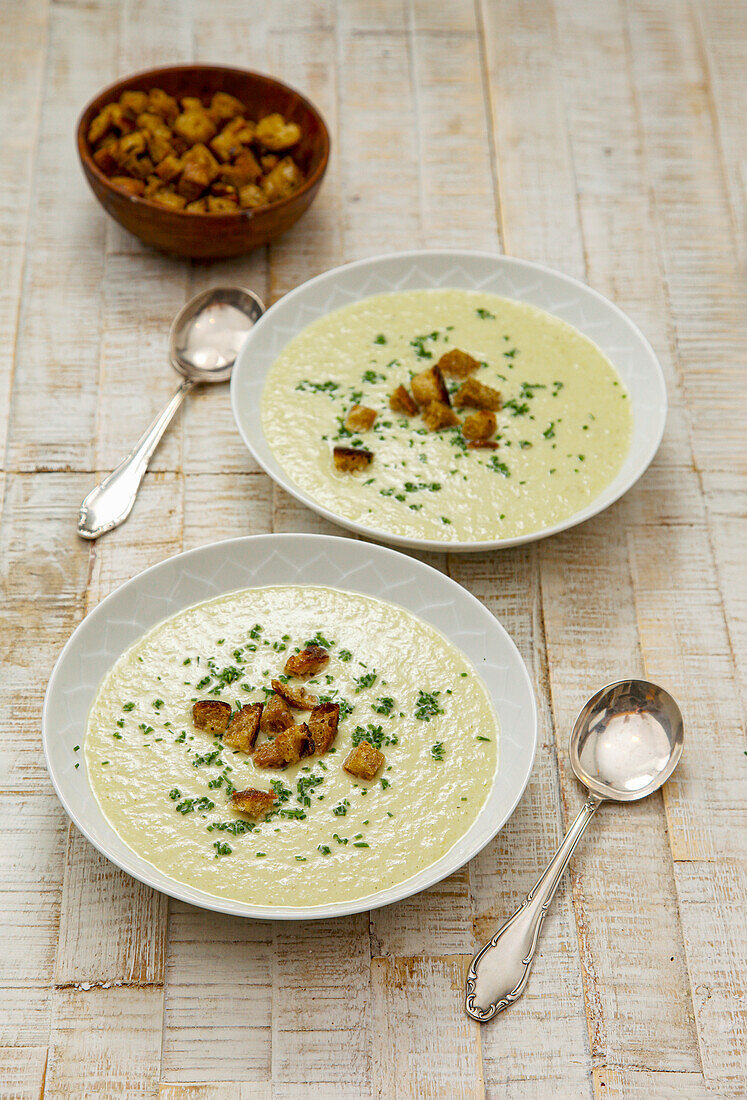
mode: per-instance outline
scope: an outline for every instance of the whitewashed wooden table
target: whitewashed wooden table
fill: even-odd
[[[745,686],[744,485],[744,185],[747,10],[741,0],[344,0],[129,0],[5,0],[2,6],[0,397],[2,533],[0,956],[0,1097],[129,1097],[189,1100],[292,1098],[689,1098],[745,1095],[745,758],[739,692]],[[648,334],[665,368],[672,408],[664,443],[652,469],[624,500],[585,526],[529,548],[472,558],[443,555],[431,559],[485,602],[513,634],[533,674],[541,715],[540,747],[531,785],[510,824],[469,867],[425,894],[385,910],[328,923],[278,925],[233,919],[168,901],[114,869],[69,825],[45,774],[40,741],[41,700],[54,659],[74,626],[114,585],[167,555],[221,537],[265,531],[334,530],[281,492],[253,465],[232,426],[227,389],[196,394],[158,452],[127,525],[93,545],[76,538],[75,521],[80,498],[123,454],[175,385],[166,357],[169,321],[191,292],[219,281],[242,281],[271,303],[301,281],[339,262],[389,250],[448,245],[498,250],[557,266],[612,297]],[[317,204],[295,230],[270,248],[233,263],[191,265],[151,253],[107,219],[86,189],[72,145],[76,113],[99,87],[137,68],[191,59],[239,64],[274,73],[303,90],[322,108],[334,139],[330,168]],[[469,956],[520,900],[581,802],[565,756],[569,722],[591,688],[628,673],[659,680],[682,702],[688,737],[683,763],[665,792],[630,808],[605,807],[577,856],[545,926],[541,955],[523,1000],[482,1030],[462,1013],[462,985]]]

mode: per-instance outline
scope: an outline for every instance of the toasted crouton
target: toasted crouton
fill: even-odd
[[[394,411],[410,416],[414,415],[418,410],[418,406],[404,385],[399,385],[391,395],[389,401],[390,408]]]
[[[481,410],[473,414],[466,416],[462,425],[462,432],[465,438],[469,440],[485,440],[492,436],[496,430],[496,418],[495,413],[489,410]]]
[[[494,450],[498,448],[499,444],[494,440],[479,439],[470,441],[467,444],[467,450],[476,450],[485,449]]]
[[[231,707],[228,703],[217,700],[203,700],[193,703],[193,722],[196,728],[212,734],[220,735],[224,733],[228,725],[231,715]]]
[[[123,176],[111,176],[109,182],[118,189],[131,195],[140,196],[144,195],[145,185],[144,180]]]
[[[248,184],[240,188],[239,193],[239,203],[242,209],[250,209],[258,207],[265,203],[264,192],[255,184]]]
[[[263,791],[253,788],[248,788],[242,791],[234,791],[231,795],[231,807],[250,817],[258,817],[267,814],[272,808],[277,796],[274,791]]]
[[[314,742],[316,752],[321,754],[326,753],[336,737],[339,721],[340,706],[336,703],[323,703],[314,708],[309,716],[308,725],[310,733]]]
[[[308,693],[304,687],[300,686],[293,688],[279,680],[273,679],[271,685],[276,694],[292,707],[303,710],[312,710],[318,703],[317,697]]]
[[[454,348],[442,356],[439,360],[437,366],[443,374],[464,379],[480,367],[480,362],[462,350]]]
[[[303,757],[313,755],[315,746],[307,725],[304,723],[299,725],[294,725],[276,736],[273,740],[265,742],[255,751],[253,759],[255,767],[262,768],[280,768],[295,763]]]
[[[223,738],[223,743],[227,748],[235,749],[248,754],[252,752],[259,730],[263,707],[261,701],[243,706],[233,714]]]
[[[502,400],[500,392],[470,377],[461,386],[455,396],[455,404],[459,407],[465,406],[496,411],[501,408]]]
[[[459,424],[459,419],[451,407],[439,401],[434,401],[427,406],[422,412],[422,417],[426,427],[430,431],[437,431],[444,428],[453,427]]]
[[[359,743],[348,755],[343,763],[344,770],[358,778],[369,780],[373,778],[385,762],[385,755],[368,742],[364,740]]]
[[[181,195],[162,187],[148,196],[154,202],[165,207],[176,210],[181,210],[185,208],[187,200]]]
[[[336,446],[333,451],[333,458],[335,467],[338,471],[345,472],[354,472],[365,468],[370,465],[373,459],[373,453],[362,448],[357,448]]]
[[[324,647],[317,645],[308,645],[298,653],[288,657],[285,666],[285,673],[290,676],[305,677],[314,675],[322,669],[329,661],[329,653]]]
[[[260,182],[268,202],[271,203],[282,200],[291,194],[301,185],[303,178],[299,168],[291,157],[287,156],[278,162]],[[265,167],[266,158],[262,157],[262,166]]]
[[[230,94],[223,92],[217,92],[212,95],[209,111],[214,120],[219,122],[229,120],[237,116],[241,116],[244,110],[244,106],[240,100]]]
[[[217,133],[216,125],[204,109],[191,106],[176,117],[173,123],[174,132],[191,146],[196,144],[209,142]]]
[[[244,149],[236,158],[232,164],[224,164],[219,171],[223,180],[238,190],[247,184],[256,182],[263,174],[260,166],[252,153],[249,149]]]
[[[357,432],[366,431],[373,427],[378,414],[375,410],[358,404],[352,406],[347,415],[345,422],[345,428],[351,432]]]
[[[293,716],[286,702],[280,696],[273,694],[265,702],[260,721],[260,728],[263,732],[272,733],[279,733],[294,724]]]
[[[276,152],[289,148],[300,140],[301,130],[295,122],[287,121],[281,114],[273,113],[258,121],[256,128],[256,139],[266,148]]]
[[[434,402],[440,402],[450,406],[450,396],[441,372],[438,366],[433,366],[415,375],[411,381],[412,394],[419,407],[425,407]]]

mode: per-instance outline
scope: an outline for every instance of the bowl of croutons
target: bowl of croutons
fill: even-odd
[[[88,183],[105,210],[118,222],[149,245],[172,254],[194,258],[223,258],[247,253],[287,231],[301,217],[315,197],[329,161],[329,135],[324,120],[312,104],[292,88],[266,75],[227,67],[194,64],[155,69],[135,74],[107,88],[91,101],[80,116],[77,132],[78,151]]]

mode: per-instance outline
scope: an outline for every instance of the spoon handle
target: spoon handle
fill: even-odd
[[[150,459],[165,431],[186,396],[196,383],[186,379],[179,387],[161,413],[157,416],[122,462],[98,485],[86,496],[81,505],[78,523],[78,533],[83,538],[94,539],[122,523],[131,511]]]
[[[516,911],[489,942],[474,956],[467,975],[465,1008],[468,1015],[479,1022],[486,1022],[515,1001],[524,991],[535,954],[541,926],[563,873],[580,839],[602,801],[590,793],[586,802],[545,870]]]

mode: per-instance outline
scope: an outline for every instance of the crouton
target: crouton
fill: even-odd
[[[90,144],[94,145],[106,135],[111,130],[114,125],[114,108],[115,104],[108,104],[94,117],[89,126],[87,134],[87,139]]]
[[[228,214],[237,213],[239,209],[238,202],[235,196],[227,195],[223,197],[210,195],[207,198],[207,208],[209,213],[220,214]]]
[[[465,378],[480,367],[480,362],[462,350],[455,348],[445,353],[439,360],[437,366],[443,374],[458,378]]]
[[[297,124],[286,120],[278,113],[273,113],[259,121],[256,128],[256,140],[266,148],[275,152],[287,149],[298,142],[301,136],[301,130]]]
[[[459,424],[459,418],[450,406],[439,401],[435,401],[428,404],[426,408],[422,410],[422,417],[426,427],[430,431],[437,431],[444,428],[453,427]]]
[[[272,809],[277,796],[274,791],[263,791],[253,788],[248,788],[244,790],[232,792],[230,801],[233,809],[252,817],[259,817],[265,815]]]
[[[390,408],[394,411],[410,416],[414,415],[418,410],[418,406],[404,385],[399,385],[391,395],[389,401]]]
[[[229,748],[238,750],[247,754],[252,753],[259,729],[263,706],[261,702],[245,705],[232,715],[227,729],[223,737],[223,744]]]
[[[157,88],[151,88],[148,93],[148,108],[149,112],[159,116],[171,125],[179,115],[179,108],[176,99],[166,93],[163,89]]]
[[[300,187],[303,179],[301,172],[291,157],[285,157],[277,163],[261,181],[261,185],[268,202],[272,203],[287,197]]]
[[[172,154],[167,156],[157,165],[155,170],[157,175],[165,182],[171,182],[179,176],[182,170],[182,162],[180,158]]]
[[[275,154],[265,154],[260,157],[260,162],[264,171],[267,172],[271,171],[279,162],[280,158]]]
[[[336,446],[333,451],[333,459],[335,468],[339,471],[344,472],[352,472],[364,469],[370,465],[373,459],[373,453],[362,448],[356,448]]]
[[[165,188],[162,188],[149,195],[151,201],[157,203],[162,206],[177,211],[185,209],[187,201],[183,196],[176,193]]]
[[[211,147],[220,160],[227,161],[240,154],[253,139],[254,135],[254,125],[240,117],[236,117],[226,124],[217,136],[212,139],[210,143]]]
[[[411,381],[412,394],[419,407],[424,407],[434,402],[440,402],[450,406],[449,393],[440,370],[436,365],[415,375]]]
[[[134,117],[147,110],[148,104],[148,94],[143,91],[124,91],[119,99],[119,103],[123,110],[131,112]]]
[[[297,654],[290,655],[285,664],[285,673],[290,676],[304,677],[313,676],[323,668],[329,661],[329,653],[324,647],[317,645],[309,645]]]
[[[117,166],[117,161],[114,154],[117,144],[116,140],[111,142],[105,141],[93,154],[93,160],[97,165],[105,174],[109,175],[114,172]]]
[[[264,205],[266,200],[263,191],[255,184],[248,184],[240,188],[239,193],[239,203],[242,209],[252,209]]]
[[[144,195],[145,185],[143,179],[136,179],[125,176],[111,176],[109,182],[118,189],[131,195],[140,196]]]
[[[455,396],[455,404],[459,407],[465,406],[496,411],[500,409],[502,402],[501,393],[493,388],[481,383],[470,376],[460,387]]]
[[[225,92],[216,92],[212,97],[209,110],[211,115],[216,122],[227,121],[243,114],[244,107],[241,101],[235,97]]]
[[[343,769],[355,777],[368,780],[372,780],[384,763],[386,756],[368,742],[364,740],[359,743],[348,755],[343,763]]]
[[[237,157],[232,164],[224,164],[220,169],[221,178],[227,183],[238,189],[249,183],[255,183],[263,174],[260,166],[252,153],[249,149],[244,149]]]
[[[193,201],[203,193],[218,175],[219,165],[206,145],[197,143],[182,157],[182,170],[177,189],[188,201]]]
[[[173,155],[174,150],[170,140],[170,134],[165,127],[163,132],[151,133],[146,136],[148,152],[153,162],[157,165],[168,156]]]
[[[478,440],[473,440],[467,443],[467,450],[476,450],[485,449],[494,450],[498,448],[499,444],[494,440],[487,440],[482,439]]]
[[[189,213],[197,213],[202,214],[207,213],[207,203],[205,198],[202,198],[187,204],[184,210]]]
[[[190,108],[180,113],[173,123],[174,132],[184,139],[189,145],[202,144],[210,141],[217,133],[216,125],[204,109]]]
[[[339,721],[340,706],[336,703],[323,703],[313,709],[308,720],[308,727],[314,743],[316,752],[321,754],[326,753],[336,737]]]
[[[356,404],[352,406],[347,415],[345,422],[345,428],[351,432],[359,432],[366,431],[373,427],[378,415],[376,411],[368,407]]]
[[[462,432],[465,439],[473,441],[489,439],[496,431],[496,417],[494,412],[487,410],[482,410],[465,417],[462,426]]]
[[[202,700],[194,703],[193,708],[193,722],[196,728],[215,735],[222,735],[227,728],[231,715],[231,707],[228,703],[217,700]]]
[[[256,768],[282,768],[297,762],[303,757],[313,755],[315,746],[307,725],[303,724],[291,726],[272,740],[265,742],[256,749],[253,759]]]
[[[272,679],[271,685],[276,694],[292,707],[303,710],[312,710],[318,703],[317,697],[307,692],[305,688],[301,686],[293,688],[279,680]]]
[[[205,106],[199,97],[191,96],[185,96],[180,99],[180,104],[183,111],[195,110],[200,111],[205,111]]]
[[[281,732],[294,724],[293,716],[286,702],[279,696],[273,693],[265,702],[260,722],[260,728],[263,732],[272,733]]]

